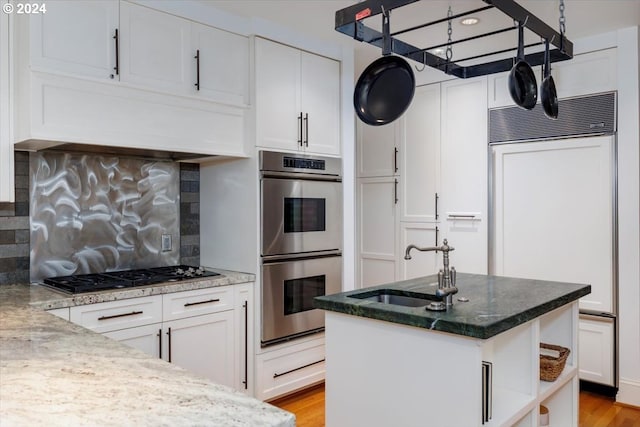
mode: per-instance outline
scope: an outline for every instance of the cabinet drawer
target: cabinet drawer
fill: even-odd
[[[324,339],[321,344],[301,350],[295,347],[287,348],[288,352],[284,354],[280,351],[260,354],[257,359],[257,384],[256,397],[262,400],[269,400],[324,380],[325,376],[325,352]]]
[[[162,320],[162,296],[154,296],[137,298],[73,307],[70,308],[70,321],[85,327],[99,333],[161,322]]]
[[[233,309],[233,289],[228,286],[224,287],[218,287],[167,294],[163,296],[163,320],[165,321],[200,315],[208,314]]]

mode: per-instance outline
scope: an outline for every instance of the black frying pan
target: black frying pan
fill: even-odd
[[[515,64],[512,68],[509,75],[509,91],[514,102],[519,106],[525,109],[530,110],[534,108],[536,104],[538,91],[536,79],[533,71],[530,65],[525,61],[524,54],[524,26],[519,23],[519,30],[518,51]]]
[[[387,55],[376,60],[365,69],[359,78],[355,87],[354,96],[354,108],[359,118],[367,124],[376,126],[388,124],[402,115],[410,105],[415,92],[415,77],[410,65],[400,56]]]
[[[558,101],[556,88],[552,75],[551,77],[550,63],[549,40],[546,40],[545,47],[545,53],[543,69],[543,79],[540,91],[541,102],[546,116],[551,119],[557,119],[558,115]]]

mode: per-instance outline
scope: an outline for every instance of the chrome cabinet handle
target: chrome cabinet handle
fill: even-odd
[[[307,367],[308,367],[321,363],[325,361],[324,357],[323,359],[315,362],[310,363],[306,365],[287,371],[280,373],[275,373],[273,374],[273,378],[278,378],[278,377],[286,375],[293,372],[301,370]]]
[[[102,316],[98,318],[98,321],[106,320],[110,319],[136,315],[143,314],[143,311],[132,311],[134,312],[119,314],[106,316]]]
[[[450,218],[457,219],[472,219],[476,218],[476,215],[474,214],[448,214],[449,219]]]
[[[435,193],[435,219],[437,220],[439,218],[438,209],[438,203],[439,197],[438,193]]]
[[[210,300],[194,302],[185,303],[184,306],[185,307],[196,305],[211,303],[218,302],[221,300],[219,299],[210,299]]]
[[[195,60],[196,58],[196,83],[193,85],[195,86],[197,91],[201,90],[200,89],[200,50],[198,49],[194,58]]]
[[[162,329],[159,329],[157,335],[159,339],[159,358],[162,359]]]

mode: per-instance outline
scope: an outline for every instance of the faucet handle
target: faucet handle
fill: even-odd
[[[438,289],[443,289],[444,287],[444,270],[442,269],[440,269],[438,273]]]
[[[450,267],[450,278],[451,286],[455,286],[456,284],[456,270],[454,266]]]

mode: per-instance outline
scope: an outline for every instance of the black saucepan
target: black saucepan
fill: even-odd
[[[554,81],[551,75],[550,62],[549,41],[546,39],[545,48],[545,53],[543,69],[543,79],[540,91],[541,102],[546,116],[551,119],[557,119],[558,115],[558,101],[556,89]]]
[[[538,91],[536,79],[533,71],[530,65],[525,61],[524,54],[524,26],[519,23],[519,30],[518,51],[515,64],[512,68],[509,75],[509,91],[514,102],[519,106],[525,109],[530,110],[534,108],[536,104]]]
[[[365,69],[357,81],[354,92],[354,108],[359,118],[367,124],[377,126],[387,124],[395,120],[403,114],[409,106],[414,95],[415,87],[415,77],[410,65],[401,56],[387,55],[376,60]]]

